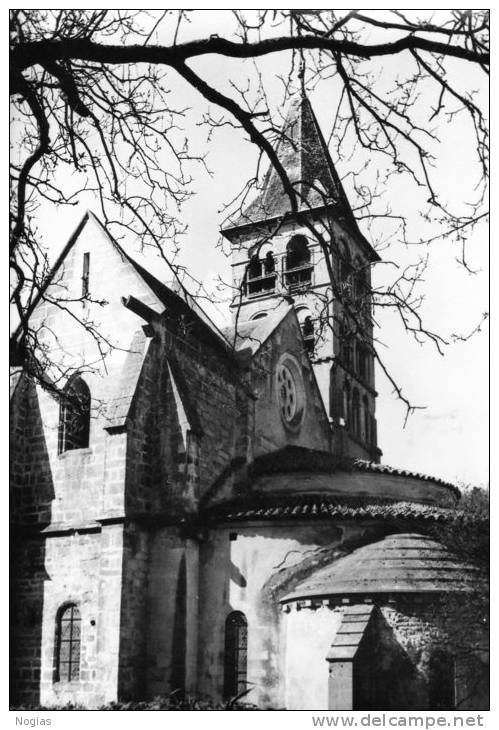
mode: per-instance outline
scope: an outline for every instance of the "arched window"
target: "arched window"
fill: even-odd
[[[308,246],[307,239],[302,235],[295,235],[288,241],[286,249],[286,266],[287,270],[296,268],[310,262],[310,252]]]
[[[309,353],[313,353],[315,346],[315,330],[313,320],[310,311],[307,307],[297,307],[295,311],[300,325],[304,342],[305,348]]]
[[[246,688],[247,684],[247,655],[248,627],[246,618],[242,612],[236,611],[232,611],[227,617],[225,625],[225,652],[224,675],[224,697],[229,698],[234,697]]]
[[[264,294],[275,289],[276,282],[276,278],[274,257],[272,251],[268,250],[262,260],[258,254],[254,254],[249,261],[247,273],[247,294],[251,296]]]
[[[82,287],[82,291],[81,294],[83,299],[87,298],[89,293],[89,289],[90,263],[90,252],[83,253]]]
[[[313,353],[315,346],[314,326],[312,320],[311,316],[307,316],[304,321],[302,326],[302,330],[305,347],[309,353]]]
[[[354,369],[354,335],[351,328],[345,319],[339,323],[339,352],[341,363],[346,369],[353,371]]]
[[[67,385],[62,396],[60,406],[59,439],[59,453],[75,449],[86,448],[89,444],[90,420],[90,410],[91,400],[89,388],[81,377],[77,376],[71,379]]]
[[[365,381],[368,381],[369,377],[369,360],[368,351],[366,347],[361,343],[357,341],[356,347],[356,351],[357,359],[356,368],[358,376]]]
[[[339,242],[339,274],[344,294],[351,292],[352,280],[352,272],[353,270],[350,253],[347,242],[344,238],[341,238]]]
[[[65,682],[79,680],[80,668],[81,623],[81,617],[78,609],[75,604],[67,604],[60,609],[57,617],[56,636],[56,655],[55,680]]]
[[[377,431],[376,420],[374,416],[370,415],[369,417],[370,425],[370,444],[374,446],[376,446],[377,442]]]
[[[447,652],[437,648],[431,655],[429,663],[429,682],[428,686],[429,694],[429,710],[455,710],[455,663],[453,657]]]
[[[295,235],[289,241],[286,248],[285,267],[285,281],[287,286],[293,288],[299,288],[305,286],[311,282],[312,271],[311,256],[306,237],[302,235]]]
[[[352,338],[351,334],[344,329],[343,339],[342,344],[342,357],[344,366],[350,369],[353,369],[353,349]]]
[[[248,272],[247,276],[248,280],[250,280],[261,277],[262,273],[262,268],[260,260],[257,254],[256,254],[251,257],[248,266]]]
[[[360,426],[361,422],[360,411],[360,398],[358,389],[354,388],[352,395],[352,428],[353,432],[356,437],[360,437]]]
[[[351,419],[351,400],[350,387],[348,381],[345,381],[343,388],[343,416],[346,426],[349,427]]]
[[[264,264],[264,271],[266,275],[273,274],[275,271],[275,262],[274,257],[272,251],[267,251],[263,260]]]
[[[363,438],[366,443],[370,443],[370,422],[369,405],[367,396],[363,396],[362,402],[363,406]]]
[[[366,301],[369,289],[368,283],[367,264],[358,257],[356,256],[354,270],[355,268],[354,279],[354,292],[355,300],[362,309],[366,303]]]

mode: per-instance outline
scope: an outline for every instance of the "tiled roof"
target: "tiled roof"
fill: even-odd
[[[358,459],[354,459],[349,466],[348,461],[342,462],[342,466],[349,467],[353,470],[358,471],[365,471],[375,473],[379,473],[418,479],[423,481],[427,481],[447,487],[459,493],[459,489],[453,484],[437,477],[421,473],[389,466],[389,465]]]
[[[206,508],[205,515],[210,522],[240,522],[266,520],[362,520],[381,520],[385,521],[408,520],[431,522],[446,522],[458,519],[466,520],[467,514],[451,508],[438,507],[411,502],[368,497],[357,497],[318,495],[305,495],[253,496],[245,499]]]
[[[333,209],[337,218],[342,220],[360,239],[372,261],[379,260],[379,256],[369,244],[360,231],[318,123],[307,95],[302,92],[296,95],[291,102],[279,139],[275,147],[276,153],[298,197],[298,207],[300,211],[320,210],[326,206]],[[236,220],[235,219],[222,232],[227,235],[232,229],[250,224],[282,217],[291,211],[290,201],[279,176],[273,165],[269,165],[259,193]]]
[[[333,164],[327,147],[307,96],[301,92],[295,96],[291,102],[276,148],[277,155],[296,191],[301,201],[300,208],[305,209],[324,206],[326,199],[341,206],[344,214],[353,217],[340,181]],[[278,174],[271,164],[264,178],[261,192],[247,208],[237,223],[239,225],[283,215],[290,210],[290,202]]]
[[[291,445],[288,445],[282,449],[259,456],[249,465],[249,471],[252,476],[282,472],[305,471],[326,473],[347,472],[366,472],[411,478],[433,483],[447,488],[455,493],[458,498],[460,494],[459,489],[453,484],[436,477],[394,467],[388,465],[360,459],[345,458],[339,459],[330,453]]]
[[[282,601],[353,594],[451,592],[472,590],[480,580],[480,573],[477,567],[460,559],[445,546],[429,537],[419,534],[391,534],[381,540],[365,545],[317,570],[294,588]]]

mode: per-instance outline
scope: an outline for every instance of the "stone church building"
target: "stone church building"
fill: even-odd
[[[427,527],[450,519],[460,495],[456,487],[439,479],[383,466],[377,440],[370,304],[370,268],[379,258],[358,227],[308,99],[303,95],[292,103],[277,152],[300,196],[299,214],[292,216],[276,172],[268,171],[260,195],[223,234],[233,247],[234,292],[232,327],[222,332],[181,288],[169,286],[133,260],[90,211],[85,215],[55,265],[46,292],[31,306],[30,321],[54,361],[54,372],[46,372],[47,385],[62,373],[62,393],[15,373],[11,399],[12,609],[12,692],[14,704],[61,705],[72,701],[92,709],[110,701],[151,698],[177,690],[222,701],[250,689],[244,699],[264,709],[488,709],[486,688],[475,680],[485,661],[484,638],[468,610],[479,586],[477,571],[429,534]],[[342,303],[348,298],[360,300],[364,336],[359,337]],[[102,361],[92,327],[117,344]],[[310,233],[310,223],[333,245],[328,255]],[[62,292],[70,303],[64,309],[51,302]],[[332,271],[344,295],[340,302],[331,283]],[[88,324],[76,326],[73,313]]]

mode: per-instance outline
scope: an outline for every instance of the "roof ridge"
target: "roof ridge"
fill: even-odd
[[[91,219],[96,223],[112,245],[124,259],[128,262],[159,301],[164,305],[164,299],[172,297],[183,302],[224,345],[227,349],[233,349],[219,329],[182,284],[181,285],[184,295],[182,296],[157,278],[147,269],[135,260],[111,234],[97,215],[92,210],[87,209],[57,258],[45,282],[44,287],[39,290],[26,315],[27,319],[30,318],[45,292],[52,282],[55,275],[79,237],[87,222]],[[20,324],[14,333],[12,338],[18,338],[22,326]]]

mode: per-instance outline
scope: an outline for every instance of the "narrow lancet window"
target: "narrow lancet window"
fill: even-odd
[[[236,611],[232,611],[227,617],[225,625],[225,655],[224,678],[224,694],[225,698],[235,697],[245,689],[247,685],[247,656],[248,634],[248,626],[246,618],[242,612]]]
[[[90,412],[91,400],[89,388],[81,377],[77,376],[69,381],[61,397],[59,429],[59,454],[71,450],[89,447],[90,419]]]
[[[57,644],[56,649],[56,658],[55,677],[56,681],[67,682],[78,680],[80,673],[81,618],[78,607],[74,604],[62,606],[59,612],[57,620],[56,633]]]
[[[90,264],[90,252],[83,253],[82,287],[82,295],[81,293],[83,299],[87,298],[89,294],[89,286]]]
[[[311,255],[306,238],[302,235],[295,235],[289,241],[286,248],[285,267],[285,282],[287,287],[293,290],[303,288],[311,283],[312,273]]]

